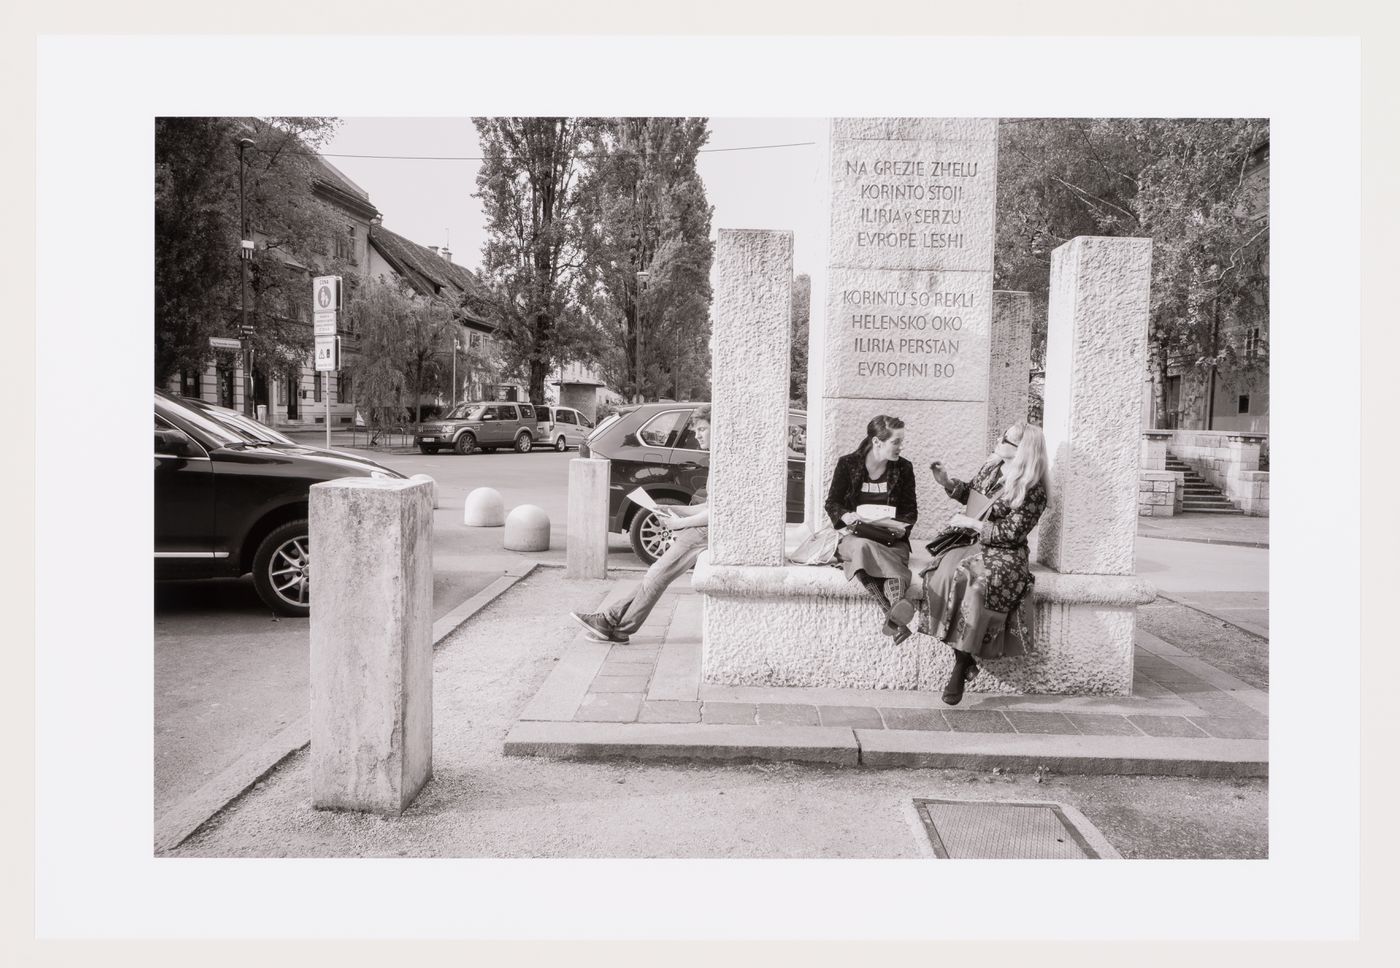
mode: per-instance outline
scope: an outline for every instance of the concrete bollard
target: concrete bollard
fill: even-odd
[[[431,484],[432,492],[432,507],[436,509],[440,508],[439,494],[437,482],[429,475],[425,473],[411,475],[409,479],[415,481],[425,481]]]
[[[479,487],[470,492],[464,504],[464,525],[470,527],[501,527],[504,522],[504,505],[501,496],[495,489],[487,487]]]
[[[431,776],[432,732],[432,599],[433,585],[431,488],[422,481],[351,478],[316,484],[310,488],[309,537],[315,556],[315,594],[310,620],[310,754],[313,807],[401,814]]]
[[[506,550],[521,551],[547,551],[550,546],[550,521],[547,513],[537,506],[527,504],[515,507],[506,519],[503,545]]]
[[[610,475],[610,460],[594,458],[577,458],[570,461],[569,478],[566,558],[566,577],[572,579],[602,579],[607,577],[609,489]]]

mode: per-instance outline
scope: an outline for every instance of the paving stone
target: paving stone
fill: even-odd
[[[701,716],[701,722],[708,724],[754,725],[756,720],[756,708],[754,704],[746,703],[707,702],[702,703]]]
[[[1139,736],[1141,732],[1123,716],[1065,713],[1066,718],[1083,734],[1094,736],[1125,735]]]
[[[940,711],[931,709],[892,707],[879,707],[887,729],[910,730],[949,731],[951,727]]]
[[[638,723],[698,723],[700,719],[700,703],[696,701],[645,701],[642,705],[638,718]]]
[[[589,689],[590,694],[627,693],[644,693],[648,680],[648,676],[614,676],[610,677],[600,676],[595,678]]]
[[[1251,739],[1260,740],[1268,738],[1267,720],[1252,718],[1192,717],[1191,721],[1214,737],[1222,739]]]
[[[944,711],[943,715],[954,732],[978,733],[1011,733],[1016,731],[1003,713],[996,711],[967,710],[969,711]]]
[[[1158,737],[1203,737],[1208,735],[1184,716],[1134,715],[1128,717],[1129,721],[1149,736]]]
[[[642,697],[641,693],[591,693],[585,697],[574,716],[574,721],[587,722],[630,723],[635,721],[641,705]]]
[[[761,703],[756,705],[758,725],[821,726],[817,707],[813,705],[797,704],[773,704]]]
[[[511,729],[504,742],[504,754],[586,759],[620,756],[636,758],[693,759],[720,761],[749,759],[804,762],[851,767],[859,766],[860,750],[854,729],[844,728],[802,727],[768,727],[728,725],[519,722]]]
[[[1061,734],[1078,735],[1078,730],[1063,714],[1050,712],[1005,711],[1005,715],[1017,732],[1022,733]]]
[[[880,729],[885,726],[877,708],[854,706],[837,706],[823,705],[818,707],[822,726],[830,727],[835,726]]]
[[[649,676],[654,668],[654,663],[641,661],[632,661],[624,662],[609,660],[603,664],[598,673],[599,676]]]

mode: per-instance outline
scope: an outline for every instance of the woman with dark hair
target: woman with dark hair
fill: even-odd
[[[955,654],[953,668],[942,695],[944,703],[956,706],[963,696],[965,683],[979,674],[977,659],[1007,657],[1024,653],[1031,643],[1033,612],[1031,593],[1034,583],[1030,568],[1027,538],[1048,504],[1046,443],[1040,426],[1024,421],[1009,427],[983,466],[969,483],[950,477],[938,461],[929,467],[935,480],[953,500],[966,504],[980,494],[976,504],[985,509],[978,518],[961,512],[952,516],[948,528],[962,532],[967,545],[946,552],[922,573],[925,595],[920,630],[948,644]]]
[[[825,507],[834,528],[853,528],[853,532],[843,536],[836,549],[847,579],[857,579],[878,603],[887,617],[882,631],[900,643],[912,633],[906,627],[915,615],[914,605],[904,598],[911,582],[909,530],[918,518],[913,464],[900,456],[905,434],[903,421],[894,416],[878,415],[869,422],[865,438],[854,452],[840,457],[833,474]],[[856,509],[862,505],[888,505],[894,507],[894,528],[861,521]]]

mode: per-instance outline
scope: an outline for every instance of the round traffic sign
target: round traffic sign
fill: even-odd
[[[332,294],[328,285],[323,285],[318,289],[317,296],[317,302],[319,307],[324,310],[330,308],[332,300]]]

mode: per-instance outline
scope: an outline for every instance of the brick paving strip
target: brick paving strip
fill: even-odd
[[[937,693],[915,691],[712,686],[701,683],[701,598],[679,582],[661,601],[643,633],[622,644],[593,642],[582,632],[566,646],[558,664],[505,739],[504,753],[569,758],[607,757],[786,760],[869,767],[1001,768],[1079,773],[1134,773],[1210,776],[1267,776],[1268,695],[1142,630],[1138,633],[1133,696],[1016,696],[968,693],[959,708],[946,707]],[[614,589],[603,606],[630,592],[629,583]]]

